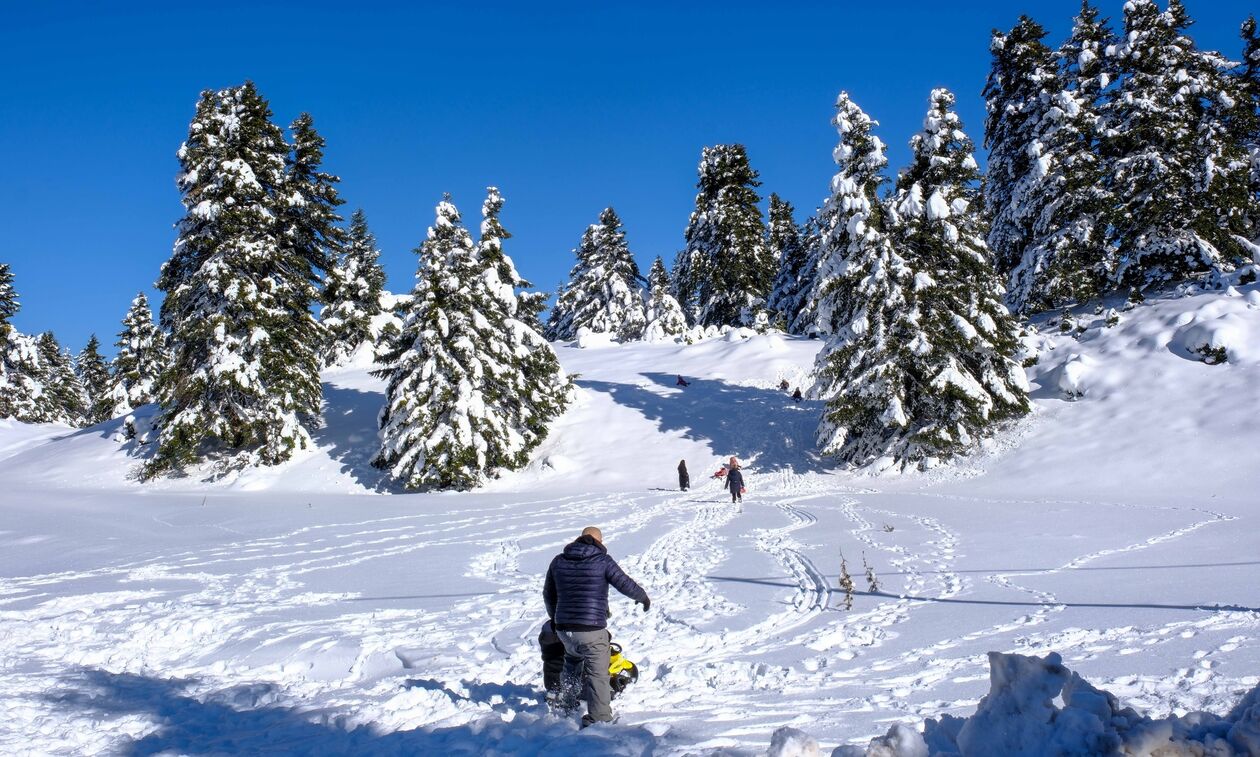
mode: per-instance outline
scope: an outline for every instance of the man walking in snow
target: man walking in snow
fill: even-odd
[[[680,461],[678,466],[679,486],[681,491],[687,491],[689,488],[689,474],[686,466],[685,459]]]
[[[732,498],[732,503],[738,502],[742,502],[742,495],[744,487],[743,477],[738,464],[731,466],[726,477],[726,487],[730,490]]]
[[[648,610],[651,604],[647,593],[617,565],[604,546],[600,529],[588,526],[578,538],[553,559],[547,572],[543,593],[546,610],[565,649],[565,678],[572,679],[580,669],[583,681],[582,692],[588,710],[582,719],[582,727],[597,722],[610,722],[612,718],[609,670],[610,660],[609,635],[606,629],[608,615],[608,589],[610,585]]]

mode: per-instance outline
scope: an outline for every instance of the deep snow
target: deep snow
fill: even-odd
[[[865,746],[900,723],[903,737],[943,718],[972,716],[990,688],[989,651],[1061,657],[1065,667],[1154,719],[1203,709],[1224,716],[1260,681],[1256,451],[1260,445],[1260,288],[1166,297],[1127,311],[1108,329],[1105,314],[1076,314],[1077,335],[1042,320],[1029,339],[1035,414],[954,467],[895,476],[839,472],[810,454],[820,403],[794,403],[777,386],[805,387],[819,341],[735,333],[693,345],[661,343],[559,349],[564,368],[578,377],[579,397],[527,468],[472,494],[401,495],[369,467],[383,388],[360,361],[324,375],[327,426],[314,435],[319,447],[278,468],[139,484],[129,448],[114,439],[120,420],[81,430],[0,422],[0,751],[6,754],[153,753],[764,754],[776,729],[790,725],[828,749]],[[645,675],[616,706],[621,722],[582,731],[541,707],[535,634],[542,619],[541,570],[562,545],[591,523],[603,527],[611,552],[654,598],[649,614],[615,598],[611,630]],[[747,464],[748,493],[740,511],[708,475],[732,453]],[[842,550],[858,586],[852,611],[842,611],[836,587]],[[694,490],[674,491],[678,459],[688,460]],[[875,569],[881,590],[867,592],[862,557]],[[1203,363],[1204,345],[1225,350],[1227,363]]]

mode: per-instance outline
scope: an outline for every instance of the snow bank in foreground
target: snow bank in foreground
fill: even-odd
[[[1212,755],[1216,757],[1260,754],[1260,685],[1246,694],[1232,712],[1223,717],[1201,711],[1154,720],[1120,705],[1114,695],[1095,688],[1063,665],[1059,655],[1051,652],[1045,658],[990,652],[990,690],[969,719],[946,715],[925,721],[922,735],[903,724],[894,725],[884,736],[873,739],[868,746],[841,746],[832,751],[832,757],[918,757],[962,755],[1003,755],[1007,757],[1050,755],[1146,755],[1163,757]],[[787,728],[775,732],[769,754],[773,757],[819,754],[806,734]]]

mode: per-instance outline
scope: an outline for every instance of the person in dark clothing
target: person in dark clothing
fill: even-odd
[[[728,472],[726,478],[726,487],[730,490],[732,498],[732,503],[738,502],[742,502],[742,496],[744,485],[742,474],[738,466],[734,466]]]
[[[789,387],[789,383],[786,379],[782,379],[779,387],[781,391],[787,391]]]
[[[691,384],[687,381],[680,375],[678,375],[676,381],[676,386],[687,387]]]
[[[796,403],[802,401],[802,393],[799,387],[797,387],[792,394],[792,398]]]
[[[680,461],[678,468],[679,484],[680,490],[685,491],[689,490],[689,475],[684,458],[684,460]]]
[[[564,676],[580,674],[583,680],[582,691],[588,710],[582,719],[583,727],[596,722],[610,722],[612,718],[609,670],[610,661],[609,636],[606,627],[608,615],[608,586],[613,587],[648,610],[651,604],[647,593],[617,565],[602,543],[602,534],[597,527],[589,527],[550,562],[545,581],[543,595],[546,611],[565,650]]]

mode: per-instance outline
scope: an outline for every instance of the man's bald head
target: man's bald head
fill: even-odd
[[[598,527],[588,526],[582,532],[581,536],[590,536],[602,544],[602,532]]]

